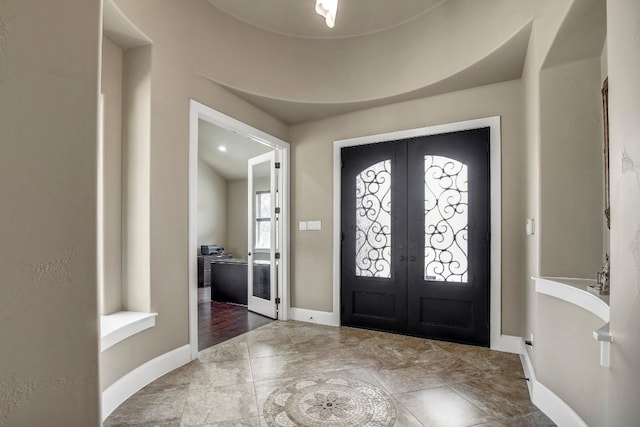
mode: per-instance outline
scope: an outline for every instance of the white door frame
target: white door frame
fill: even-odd
[[[333,150],[334,163],[333,168],[334,195],[333,204],[334,208],[333,219],[333,302],[332,324],[340,325],[341,290],[340,286],[341,216],[341,148],[345,147],[400,140],[416,137],[468,130],[486,127],[490,127],[490,166],[491,218],[490,223],[491,235],[490,274],[490,347],[496,350],[516,353],[520,353],[520,338],[502,335],[501,328],[501,173],[501,120],[500,116],[484,118],[420,128],[334,141]]]
[[[289,267],[290,205],[290,174],[289,170],[290,144],[264,132],[191,99],[190,103],[189,124],[189,180],[188,201],[189,205],[188,226],[188,267],[189,311],[189,341],[192,360],[198,357],[198,314],[197,291],[197,231],[198,187],[198,121],[203,120],[228,130],[279,150],[281,166],[280,172],[283,185],[282,194],[282,212],[280,216],[282,231],[282,241],[280,267],[280,278],[278,291],[281,301],[279,308],[279,319],[288,320],[290,306],[289,297],[290,281]]]

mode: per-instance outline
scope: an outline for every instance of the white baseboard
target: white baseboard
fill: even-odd
[[[102,422],[119,406],[130,397],[145,386],[171,371],[191,361],[191,356],[190,345],[185,345],[161,355],[153,359],[138,367],[122,377],[109,387],[102,394]]]
[[[491,340],[490,348],[497,351],[506,352],[516,354],[520,354],[521,350],[521,337],[512,336],[506,335],[500,335],[496,338]]]
[[[289,319],[294,320],[331,326],[340,326],[340,320],[339,316],[332,312],[327,312],[291,307],[289,311]],[[505,335],[500,335],[497,339],[493,339],[491,343],[491,349],[498,351],[507,352],[516,354],[520,354],[521,339],[520,337]]]
[[[337,316],[332,312],[328,312],[304,309],[300,308],[291,307],[289,311],[289,318],[292,320],[321,324],[331,326],[340,326],[340,321],[339,316]]]
[[[522,340],[521,345],[521,360],[523,367],[525,377],[529,378],[528,385],[532,403],[536,406],[555,423],[560,427],[588,427],[584,421],[571,407],[552,391],[545,386],[536,379],[534,368],[524,343]]]

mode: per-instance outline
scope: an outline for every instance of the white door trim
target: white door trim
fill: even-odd
[[[289,169],[290,149],[290,144],[264,132],[191,99],[190,103],[189,126],[189,180],[188,201],[189,205],[188,228],[188,261],[189,317],[189,336],[192,360],[198,357],[198,325],[197,286],[197,218],[198,194],[197,190],[198,162],[198,120],[203,120],[256,141],[278,149],[280,153],[281,167],[280,171],[283,185],[282,196],[282,212],[280,217],[282,229],[282,243],[279,275],[280,279],[278,293],[281,299],[279,310],[279,319],[288,320],[290,303],[289,299],[290,279],[289,268],[290,204],[290,173]]]
[[[340,325],[340,279],[341,193],[341,148],[345,147],[392,141],[424,136],[488,127],[490,128],[490,164],[491,220],[490,291],[490,348],[502,351],[519,352],[517,346],[512,345],[513,337],[503,336],[501,332],[501,130],[501,120],[500,116],[491,117],[380,134],[334,141],[333,148],[333,197],[334,212],[333,217],[333,309],[331,323]]]

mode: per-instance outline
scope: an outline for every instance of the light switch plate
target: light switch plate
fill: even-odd
[[[308,221],[307,224],[307,229],[316,231],[321,230],[321,221]]]
[[[299,224],[299,230],[302,231],[306,231],[307,229],[307,222],[305,221],[300,221]]]

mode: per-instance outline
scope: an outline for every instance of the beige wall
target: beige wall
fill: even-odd
[[[640,53],[639,47],[640,2],[633,0],[608,0],[607,4],[608,20],[608,66],[610,103],[609,107],[611,147],[610,157],[612,190],[611,199],[612,220],[611,239],[612,262],[611,305],[611,332],[614,338],[610,371],[609,426],[627,426],[636,425],[640,419],[640,406],[637,401],[640,394],[640,317],[640,121]]]
[[[100,33],[100,2],[88,0],[65,0],[54,2],[31,0],[7,0],[0,3],[0,219],[0,397],[0,426],[27,427],[57,424],[72,427],[99,426],[98,341],[98,309],[96,255],[97,152]]]
[[[579,308],[549,296],[536,294],[531,276],[548,275],[594,278],[602,263],[603,233],[603,180],[601,86],[602,39],[590,39],[585,35],[601,32],[604,25],[603,6],[594,0],[534,2],[535,21],[524,71],[526,138],[526,216],[537,220],[536,235],[526,237],[523,300],[523,338],[534,338],[532,347],[527,347],[538,380],[571,406],[591,426],[607,425],[607,370],[599,365],[599,345],[592,337],[592,332],[602,326],[602,320]],[[593,22],[586,21],[585,16],[590,16]],[[581,52],[582,57],[576,57],[576,52]]]
[[[130,20],[153,41],[151,58],[150,189],[150,310],[159,313],[155,327],[135,335],[101,353],[101,383],[103,390],[133,369],[158,356],[187,344],[189,340],[188,313],[188,141],[189,98],[193,99],[279,138],[287,141],[287,126],[195,73],[195,64],[198,58],[212,55],[212,50],[220,43],[220,39],[205,39],[203,43],[196,43],[192,31],[202,35],[207,34],[211,22],[206,19],[211,7],[203,1],[179,2],[168,0],[121,0],[116,2]],[[228,34],[225,38],[233,39],[234,34]]]
[[[333,141],[348,138],[499,115],[502,119],[502,236],[503,253],[502,264],[502,334],[520,336],[520,297],[523,235],[523,183],[521,171],[523,167],[522,87],[519,80],[502,83],[348,114],[312,123],[292,127],[290,139],[293,147],[292,194],[292,306],[313,310],[332,311],[333,153]],[[322,221],[322,230],[318,232],[299,232],[296,226],[299,220],[316,219]]]
[[[225,251],[233,253],[234,258],[246,259],[248,252],[247,243],[248,245],[248,193],[248,184],[246,179],[227,181],[227,227],[228,233]],[[269,190],[270,183],[269,179],[256,179],[254,183],[254,191],[260,191]]]
[[[124,54],[123,85],[123,120],[124,124],[123,141],[123,309],[133,311],[150,312],[150,214],[150,204],[151,196],[150,192],[151,166],[150,156],[151,144],[151,65],[152,55],[151,46],[147,45],[126,50]]]
[[[534,219],[536,226],[535,235],[526,235],[524,249],[524,266],[522,280],[522,337],[529,340],[535,329],[535,319],[539,315],[537,301],[537,296],[534,290],[534,283],[531,277],[540,275],[540,257],[539,253],[540,241],[540,179],[541,174],[540,155],[541,133],[541,73],[542,65],[550,49],[554,39],[573,0],[545,0],[531,2],[534,14],[534,25],[528,48],[522,79],[524,92],[525,144],[525,157],[524,170],[525,217]],[[535,364],[535,355],[531,348],[527,347],[530,356]]]
[[[247,230],[247,216],[248,212],[247,199],[247,186],[248,184],[246,179],[232,180],[227,182],[227,245],[224,250],[233,254],[234,258],[246,259],[248,254],[247,243],[248,239]]]
[[[0,237],[0,341],[3,345],[0,367],[0,394],[9,398],[0,400],[0,423],[13,426],[47,425],[52,419],[67,426],[99,426],[98,345],[95,230],[97,105],[100,43],[100,3],[93,1],[63,0],[54,4],[32,0],[10,0],[0,3],[2,34],[0,49],[0,187]],[[575,322],[589,330],[592,319],[565,311],[553,299],[535,299],[528,277],[539,272],[539,236],[522,238],[522,213],[538,219],[544,194],[539,194],[541,159],[541,67],[571,0],[532,0],[536,21],[523,80],[488,86],[350,114],[293,128],[293,225],[300,219],[317,218],[323,221],[323,232],[302,234],[294,231],[293,306],[324,310],[331,309],[331,183],[331,148],[332,140],[500,114],[503,118],[503,249],[508,262],[503,259],[503,333],[519,335],[520,308],[517,303],[522,282],[526,283],[523,333],[553,328],[553,320]],[[193,98],[287,141],[288,127],[193,72],[217,67],[217,63],[200,63],[201,58],[214,58],[226,41],[238,36],[227,24],[219,28],[209,23],[217,18],[204,1],[174,2],[167,0],[122,0],[117,2],[155,43],[151,60],[149,175],[149,239],[150,309],[159,313],[156,326],[110,348],[101,357],[103,389],[134,368],[188,342],[187,260],[188,100]],[[640,5],[634,0],[609,0],[608,5],[608,66],[610,93],[613,228],[611,233],[612,263],[611,328],[615,339],[609,373],[610,404],[607,426],[634,425],[638,418],[640,333],[639,220],[640,203],[639,84],[637,77],[640,66],[637,31],[640,26]],[[544,364],[563,350],[551,341],[538,345],[533,357],[539,377],[551,382],[556,370]],[[597,423],[602,419],[583,406],[594,396],[579,395],[558,385],[558,391],[591,421]],[[242,56],[236,51],[228,64],[232,70],[242,69]],[[525,270],[517,253],[525,246]],[[586,374],[587,380],[599,382],[599,373]],[[521,122],[523,104],[526,126]],[[526,176],[519,174],[526,163]]]
[[[594,278],[603,261],[603,251],[604,197],[602,107],[600,73],[600,55],[589,59],[544,69],[541,75],[541,143],[540,162],[541,166],[540,183],[540,274],[544,276],[563,277]]]
[[[188,99],[192,98],[284,140],[290,141],[287,126],[200,76],[218,75],[228,66],[244,85],[255,81],[244,79],[243,74],[253,69],[246,62],[260,57],[260,52],[274,52],[272,48],[260,49],[256,56],[249,55],[230,42],[246,43],[249,29],[230,20],[201,0],[186,3],[167,0],[118,0],[117,4],[134,24],[153,41],[151,76],[151,223],[150,240],[151,310],[159,313],[156,327],[135,336],[107,350],[103,356],[104,363],[103,388],[131,370],[152,358],[188,343],[188,305],[186,289],[175,285],[181,283],[186,287],[188,155]],[[293,236],[293,306],[324,310],[331,310],[331,218],[326,216],[331,207],[331,186],[326,174],[331,174],[331,141],[341,138],[495,115],[503,115],[503,155],[511,161],[503,162],[505,211],[503,211],[504,235],[514,235],[515,239],[504,239],[503,282],[503,333],[519,335],[519,274],[521,261],[517,249],[521,243],[521,180],[515,172],[521,168],[521,103],[519,82],[503,84],[371,110],[294,128],[294,157],[292,222],[296,224],[299,218],[315,218],[323,220],[323,232]],[[257,82],[270,75],[262,66],[260,76],[250,75]],[[278,41],[265,36],[265,43],[276,46]],[[271,82],[267,82],[262,88],[271,88]],[[517,14],[512,22],[520,22]],[[316,198],[304,198],[314,193]]]
[[[536,379],[556,394],[575,411],[590,426],[607,426],[607,381],[608,369],[600,366],[600,344],[593,339],[592,332],[602,327],[603,321],[598,317],[577,306],[547,295],[538,295],[538,312],[535,321],[536,332],[534,345],[536,356]]]
[[[154,40],[152,75],[152,120],[151,239],[152,309],[160,313],[157,326],[109,349],[105,355],[106,373],[103,384],[108,385],[128,371],[156,356],[186,343],[188,334],[186,289],[174,286],[187,278],[186,256],[187,192],[187,134],[188,98],[193,97],[210,106],[293,143],[292,224],[301,219],[316,218],[323,221],[323,231],[315,233],[293,233],[292,306],[322,310],[331,310],[331,182],[332,140],[495,115],[503,116],[503,246],[503,333],[520,335],[520,293],[523,283],[529,284],[529,275],[538,273],[538,235],[524,239],[522,226],[524,216],[539,219],[540,117],[540,69],[571,1],[544,1],[532,2],[538,18],[525,73],[524,86],[517,81],[485,87],[344,115],[321,121],[293,127],[289,139],[286,126],[192,72],[215,73],[217,63],[200,60],[214,57],[221,47],[215,32],[222,28],[225,32],[224,40],[233,39],[236,30],[200,1],[191,2],[187,8],[167,0],[155,8],[158,14],[148,15],[149,1],[120,0],[119,4],[133,21]],[[532,320],[545,314],[538,312],[534,298],[529,295],[524,300],[525,331],[535,330]],[[519,173],[524,168],[525,140],[529,168],[525,176]],[[243,59],[232,54],[233,69],[239,69]],[[526,113],[526,133],[522,120],[522,105]],[[223,23],[220,27],[206,25],[212,21]],[[522,247],[527,247],[524,260],[520,256]],[[165,28],[177,29],[169,37]],[[203,39],[193,44],[194,34]],[[552,373],[543,369],[542,377]],[[526,259],[527,269],[521,268]]]
[[[101,92],[104,98],[103,129],[103,151],[102,155],[103,163],[103,258],[103,285],[101,313],[107,315],[121,310],[122,306],[122,121],[123,111],[122,107],[123,87],[123,50],[107,38],[103,37]]]
[[[228,232],[227,221],[227,206],[228,202],[227,185],[227,181],[218,175],[206,162],[199,160],[198,166],[198,249],[205,244],[218,244],[226,249]]]

